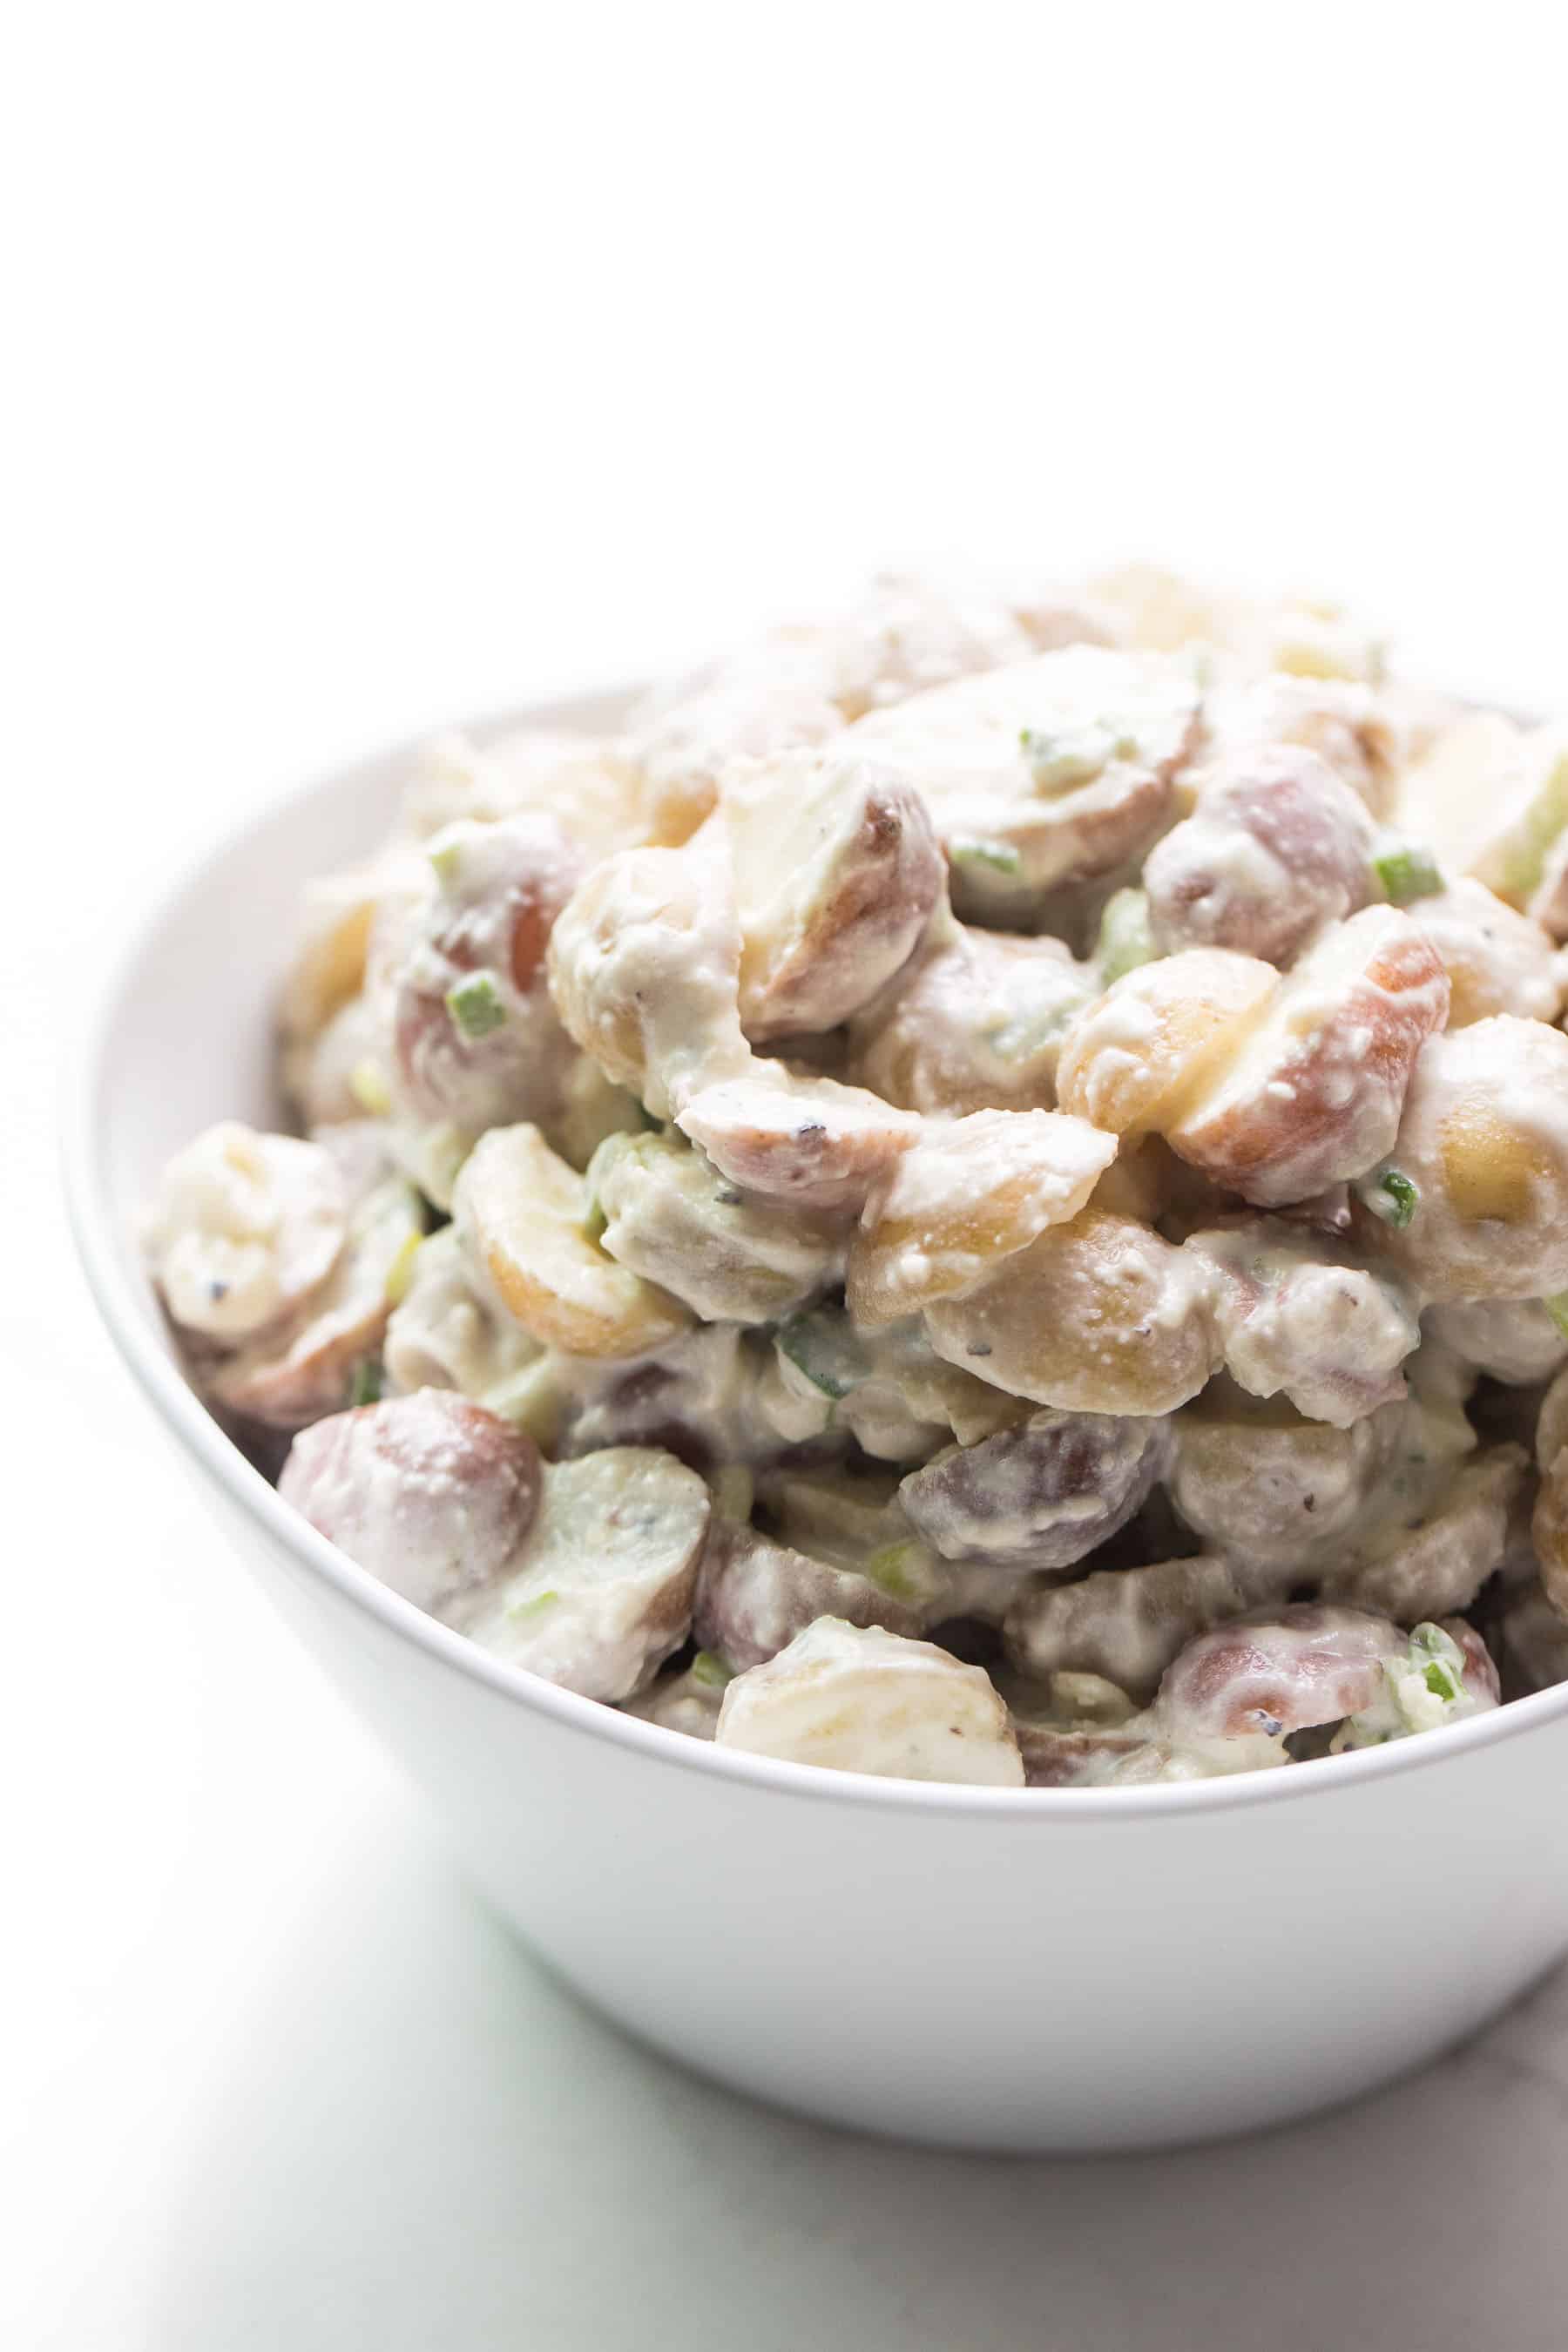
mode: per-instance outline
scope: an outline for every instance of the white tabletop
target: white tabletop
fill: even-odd
[[[1564,644],[1557,86],[1506,7],[1411,46],[1402,12],[1156,11],[963,11],[964,39],[917,40],[910,12],[842,9],[692,11],[678,4],[607,27],[605,11],[31,11],[1,146],[26,224],[5,553],[24,553],[4,641],[0,1390],[7,1519],[0,1668],[8,1928],[0,1946],[0,2343],[19,2352],[973,2352],[1105,2345],[1121,2352],[1453,2352],[1561,2346],[1561,2189],[1568,2157],[1568,1985],[1561,1979],[1427,2077],[1301,2131],[1191,2155],[1083,2164],[947,2159],[816,2131],[690,2082],[583,2012],[469,1897],[407,1794],[245,1585],[100,1338],[68,1255],[54,1181],[50,1088],[59,1036],[114,908],[230,803],[441,716],[663,665],[884,559],[949,548],[1042,567],[1136,550],[1357,591],[1462,672],[1549,698]]]

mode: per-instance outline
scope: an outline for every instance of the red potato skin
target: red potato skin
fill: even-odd
[[[1321,756],[1303,746],[1276,743],[1231,756],[1201,796],[1195,813],[1156,845],[1143,869],[1154,935],[1167,952],[1199,946],[1227,948],[1284,968],[1326,922],[1341,919],[1369,903],[1373,830],[1363,803]],[[1265,892],[1226,890],[1223,857],[1205,862],[1205,843],[1227,830],[1248,835],[1277,865],[1288,888]]]
[[[819,937],[800,940],[754,996],[748,956],[742,953],[742,1009],[746,1032],[755,1043],[835,1027],[856,1013],[900,971],[917,947],[943,887],[944,863],[924,801],[909,787],[878,784],[867,788],[858,834],[833,901],[830,925],[825,918]]]
[[[484,1586],[503,1571],[527,1535],[540,1508],[543,1467],[538,1448],[523,1433],[455,1391],[430,1389],[331,1415],[298,1433],[278,1481],[278,1491],[320,1532],[382,1580],[428,1607],[455,1591]],[[429,1570],[445,1561],[448,1570],[441,1591],[418,1590]]]
[[[542,1049],[558,1026],[547,987],[545,961],[551,932],[587,868],[584,855],[552,819],[529,818],[530,838],[518,839],[515,870],[506,887],[499,934],[504,944],[499,961],[489,945],[489,925],[477,926],[473,908],[434,902],[425,937],[441,983],[434,987],[405,972],[395,987],[393,1010],[393,1050],[399,1097],[418,1118],[473,1125],[476,1105],[487,1114],[479,1124],[502,1124],[553,1105],[558,1076],[542,1076],[551,1056]],[[506,980],[524,1003],[526,1035],[515,1021],[486,1036],[468,1038],[452,1020],[446,1000],[447,989],[482,969]]]
[[[1279,1065],[1278,1075],[1291,1089],[1287,1099],[1260,1089],[1250,1102],[1205,1118],[1202,1102],[1170,1132],[1171,1145],[1183,1159],[1258,1206],[1279,1207],[1309,1200],[1376,1164],[1393,1146],[1406,1090],[1422,1046],[1443,1027],[1450,1000],[1448,978],[1432,945],[1414,923],[1403,918],[1372,955],[1335,1018]],[[1362,1040],[1353,1055],[1346,1046],[1351,1036]]]

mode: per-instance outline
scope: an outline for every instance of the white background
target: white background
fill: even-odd
[[[1110,2166],[979,2165],[874,2148],[767,2117],[691,2084],[584,2018],[472,1905],[404,1793],[216,1550],[96,1332],[68,1260],[52,1168],[52,1075],[109,923],[191,832],[334,758],[458,713],[679,661],[887,558],[948,552],[1044,565],[1143,550],[1229,574],[1346,585],[1453,673],[1567,701],[1561,82],[1536,9],[995,7],[363,7],[35,8],[0,61],[0,197],[5,223],[1,1024],[5,1054],[0,1463],[8,1506],[0,1662],[7,1920],[0,1945],[0,2342],[74,2352],[468,2352],[1008,2345],[1542,2347],[1561,2340],[1557,2241],[1568,2133],[1568,1991],[1557,1984],[1468,2055],[1356,2114],[1246,2148]]]

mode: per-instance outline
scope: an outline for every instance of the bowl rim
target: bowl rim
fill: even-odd
[[[1426,1770],[1568,1718],[1568,1683],[1531,1694],[1479,1717],[1384,1746],[1265,1771],[1181,1783],[1080,1789],[1004,1788],[882,1778],[762,1756],[694,1738],[573,1693],[493,1655],[382,1584],[296,1513],[219,1426],[164,1348],[121,1264],[117,1240],[123,1214],[110,1196],[101,1131],[111,1036],[157,934],[221,863],[321,793],[396,763],[409,763],[441,733],[461,732],[481,742],[518,727],[584,730],[591,716],[625,705],[636,688],[610,688],[538,701],[426,730],[324,771],[286,791],[258,793],[167,866],[160,888],[116,926],[62,1063],[59,1120],[61,1165],[68,1217],[89,1290],[111,1341],[175,1445],[300,1571],[443,1667],[563,1727],[656,1762],[794,1798],[906,1812],[976,1815],[996,1822],[1077,1824],[1209,1817],[1219,1812],[1334,1795],[1414,1770]]]

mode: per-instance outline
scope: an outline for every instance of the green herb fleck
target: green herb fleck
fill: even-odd
[[[950,858],[954,865],[965,868],[982,867],[1007,877],[1019,877],[1022,872],[1022,856],[1018,849],[1004,842],[985,838],[957,837],[949,844]]]
[[[911,1601],[920,1597],[921,1584],[908,1573],[906,1564],[920,1549],[916,1543],[907,1540],[895,1543],[874,1552],[861,1563],[860,1574],[894,1598]]]
[[[560,1596],[555,1590],[551,1589],[526,1597],[510,1604],[505,1612],[509,1620],[515,1622],[526,1621],[540,1615],[558,1601]]]
[[[1419,1205],[1419,1192],[1413,1181],[1397,1169],[1390,1167],[1380,1171],[1360,1189],[1362,1198],[1372,1212],[1398,1231],[1411,1225]]]
[[[1564,1337],[1568,1337],[1568,1292],[1547,1296],[1542,1303],[1552,1318]]]
[[[442,885],[448,887],[455,880],[462,861],[463,845],[461,839],[448,839],[442,835],[428,850],[429,862]]]
[[[349,1407],[355,1409],[379,1402],[383,1394],[384,1377],[382,1365],[374,1358],[362,1360],[354,1369],[350,1384]]]
[[[733,1670],[716,1654],[706,1650],[698,1652],[689,1670],[692,1681],[703,1688],[722,1689],[733,1679]]]
[[[1454,1677],[1444,1664],[1434,1660],[1426,1666],[1424,1678],[1426,1689],[1441,1700],[1450,1702],[1458,1698],[1461,1694]]]
[[[1142,889],[1131,887],[1117,890],[1107,902],[1101,917],[1096,953],[1100,977],[1107,987],[1129,971],[1157,959],[1158,952],[1152,938],[1147,894]]]
[[[1373,857],[1373,868],[1389,903],[1400,908],[1443,891],[1444,880],[1429,850],[1417,844],[1403,844]]]
[[[445,1002],[451,1019],[465,1037],[472,1042],[481,1039],[506,1024],[507,1013],[495,980],[489,972],[479,971],[468,976],[447,992]]]

